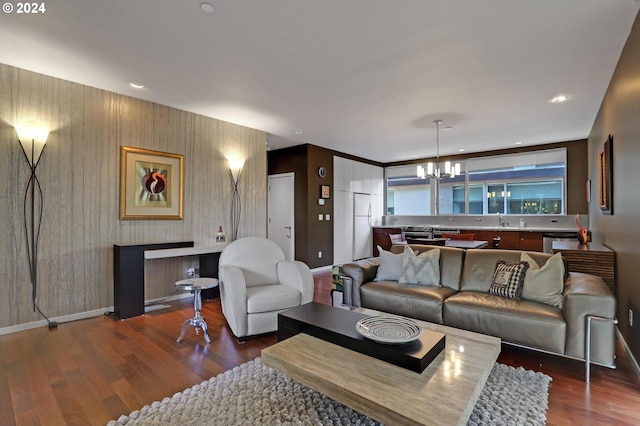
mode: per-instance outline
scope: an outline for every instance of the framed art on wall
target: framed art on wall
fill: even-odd
[[[613,139],[610,134],[598,153],[598,184],[599,204],[601,211],[605,214],[613,214],[613,182],[612,165],[613,161],[612,157],[613,153]]]
[[[183,155],[122,146],[120,152],[120,220],[183,220]]]
[[[328,185],[321,185],[321,198],[324,199],[329,199],[330,197],[330,186]]]

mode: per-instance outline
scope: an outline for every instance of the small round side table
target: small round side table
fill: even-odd
[[[201,290],[212,288],[218,286],[218,280],[214,278],[206,278],[191,278],[178,281],[175,284],[177,289],[186,291],[190,291],[194,293],[194,317],[190,319],[185,320],[182,326],[180,335],[176,342],[181,342],[188,326],[194,326],[197,335],[199,329],[203,329],[203,334],[206,342],[210,344],[210,339],[207,332],[207,325],[204,317],[200,313],[202,305],[201,296]]]

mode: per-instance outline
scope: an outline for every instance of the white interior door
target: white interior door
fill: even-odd
[[[286,260],[294,260],[295,256],[295,237],[294,214],[294,185],[295,173],[283,173],[285,174],[268,175],[268,227],[267,232],[268,238],[276,243],[283,250]]]

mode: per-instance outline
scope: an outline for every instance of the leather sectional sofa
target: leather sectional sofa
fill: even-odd
[[[405,284],[389,280],[374,281],[381,262],[373,260],[346,264],[342,267],[344,276],[352,279],[352,298],[354,306],[368,308],[499,337],[506,343],[582,360],[589,356],[592,363],[610,367],[615,367],[615,328],[612,324],[617,302],[602,279],[592,275],[572,272],[560,277],[560,287],[564,277],[564,286],[558,296],[561,300],[560,307],[521,298],[517,300],[489,294],[498,260],[514,263],[520,262],[522,252],[515,250],[469,249],[414,245],[409,246],[418,253],[439,248],[440,286]],[[545,253],[527,252],[541,268],[553,256]],[[604,320],[591,321],[590,354],[586,351],[588,315]],[[405,248],[401,244],[391,247],[391,253],[401,254]]]

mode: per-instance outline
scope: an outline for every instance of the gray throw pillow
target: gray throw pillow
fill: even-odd
[[[395,254],[384,250],[378,245],[380,265],[378,267],[374,281],[399,281],[403,266],[403,254]],[[411,250],[410,246],[406,246],[405,249]]]

